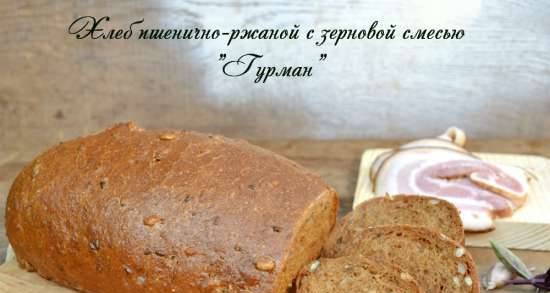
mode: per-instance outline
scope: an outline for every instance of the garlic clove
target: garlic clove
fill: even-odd
[[[512,272],[501,262],[497,262],[490,268],[486,275],[482,278],[482,282],[483,286],[486,290],[491,290],[500,288],[506,285],[508,281],[513,280],[516,276],[516,274]]]

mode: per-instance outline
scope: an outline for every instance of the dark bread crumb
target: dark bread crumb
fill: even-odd
[[[401,268],[412,275],[426,292],[437,293],[480,293],[479,280],[474,261],[469,253],[458,243],[439,233],[426,228],[402,225],[389,225],[385,226],[368,227],[345,230],[340,237],[342,238],[341,242],[330,240],[323,249],[323,256],[332,258],[353,255],[364,255],[376,261],[389,262]]]
[[[376,197],[364,202],[355,207],[353,211],[347,214],[336,226],[330,238],[339,238],[343,230],[382,225],[405,225],[426,227],[444,234],[458,242],[464,244],[464,231],[459,212],[455,206],[444,200],[427,196],[403,195]]]
[[[385,264],[374,261],[362,255],[352,255],[332,259],[324,258],[313,262],[302,270],[297,281],[297,293],[308,293],[363,292],[368,293],[372,292],[385,293],[422,293],[424,292],[417,284],[412,276],[398,267],[390,264]]]

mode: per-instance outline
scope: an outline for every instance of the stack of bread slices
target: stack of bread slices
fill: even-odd
[[[457,209],[450,203],[436,198],[419,196],[386,196],[372,199],[363,203],[343,218],[334,230],[324,247],[321,258],[302,270],[297,280],[297,293],[347,292],[386,293],[394,292],[457,293],[461,292],[475,293],[480,292],[479,281],[474,262],[471,256],[464,247],[464,232]]]

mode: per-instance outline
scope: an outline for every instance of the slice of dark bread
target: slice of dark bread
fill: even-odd
[[[404,195],[386,196],[373,198],[360,204],[354,208],[353,212],[347,214],[339,223],[330,237],[338,238],[343,230],[350,229],[357,227],[368,227],[382,225],[401,225],[422,226],[441,233],[460,243],[464,244],[464,231],[459,212],[455,206],[447,201],[432,197],[425,196]]]
[[[412,276],[396,266],[389,264],[380,264],[360,255],[352,255],[332,259],[328,258],[322,258],[313,262],[302,270],[297,280],[297,288],[296,293],[333,293],[337,292],[362,293],[423,293]]]
[[[324,257],[337,257],[355,255],[363,255],[372,259],[393,263],[412,275],[425,292],[434,293],[480,293],[479,280],[473,259],[467,251],[457,242],[440,233],[421,227],[416,227],[401,225],[393,225],[391,226],[383,226],[347,229],[337,238],[330,239],[325,246],[323,253]]]

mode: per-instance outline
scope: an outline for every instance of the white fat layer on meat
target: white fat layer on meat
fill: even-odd
[[[411,189],[407,193],[415,194],[419,194],[428,195],[444,199],[452,203],[460,209],[466,209],[473,206],[493,212],[495,210],[494,206],[489,202],[480,198],[470,198],[455,196],[447,196],[434,193],[427,192],[416,185],[415,177],[417,177],[417,173],[421,172],[424,168],[428,168],[432,165],[444,162],[445,161],[424,161],[418,168],[414,169],[409,178],[408,186]],[[454,183],[445,181],[428,178],[429,180],[443,188],[447,186],[450,186]],[[514,204],[510,201],[506,201],[507,206],[511,209],[515,209]],[[404,193],[399,191],[400,187],[396,186],[397,192],[394,194]],[[473,187],[463,186],[463,188],[474,189]],[[475,189],[474,191],[476,194],[477,192]]]
[[[470,175],[470,179],[474,182],[486,188],[503,195],[512,199],[519,199],[524,198],[527,194],[529,189],[529,185],[527,177],[525,171],[522,169],[517,167],[505,165],[495,165],[495,166],[512,178],[521,186],[521,192],[518,193],[517,191],[509,189],[508,187],[498,184],[495,177],[485,178],[479,176],[475,172]]]
[[[415,171],[423,169],[424,165],[430,164],[434,164],[452,160],[477,160],[466,154],[452,152],[441,149],[413,149],[415,150],[410,150],[398,152],[388,159],[380,168],[376,181],[375,192],[378,194],[391,193],[389,194],[407,193],[407,190],[401,190],[398,180],[394,180],[399,177],[399,173],[403,168],[403,166],[408,166],[411,164],[418,164],[420,158],[429,154],[429,158],[420,163],[419,168],[415,168]],[[407,179],[412,180],[415,176],[411,176]],[[408,186],[415,186],[409,182]]]
[[[460,146],[459,146],[448,140],[438,139],[421,139],[403,145],[397,149],[385,152],[379,155],[374,161],[371,166],[370,171],[371,180],[373,180],[374,176],[382,165],[391,155],[400,150],[413,148],[418,147],[438,147],[450,149],[461,152],[466,153],[468,152]]]
[[[451,197],[430,193],[429,193],[419,191],[412,194],[421,194],[438,198],[445,200],[451,203],[461,210],[469,209],[467,207],[476,207],[481,210],[485,210],[488,212],[494,211],[494,207],[486,201],[475,199],[456,197]]]
[[[489,212],[477,211],[460,210],[460,216],[464,226],[464,229],[468,231],[485,231],[490,230],[494,228],[493,216]]]
[[[495,165],[503,170],[518,181],[521,185],[523,190],[524,190],[523,196],[526,196],[530,189],[529,181],[529,177],[526,171],[523,169],[519,167],[500,164],[495,164]]]
[[[453,197],[435,194],[424,191],[416,185],[415,178],[417,174],[427,167],[432,165],[454,160],[467,160],[476,161],[479,160],[464,153],[459,153],[442,149],[415,149],[396,153],[380,166],[378,176],[376,179],[375,191],[378,195],[387,193],[391,195],[400,194],[417,194],[428,195],[443,199],[448,201],[455,205],[461,212],[461,218],[464,224],[465,229],[469,231],[485,231],[494,228],[493,217],[494,206],[485,200],[460,197]],[[525,178],[525,173],[518,173],[518,168],[506,166],[497,166],[515,178]],[[400,184],[399,179],[400,172],[408,167],[413,168],[407,179],[407,184]],[[439,180],[434,180],[438,185],[443,186],[447,184],[452,184]],[[513,202],[505,201],[511,209],[515,208]],[[529,185],[526,178],[521,184]],[[428,157],[428,159],[423,159],[423,157]]]
[[[417,177],[426,167],[455,160],[478,161],[479,159],[471,156],[463,147],[467,137],[461,129],[451,128],[437,139],[424,139],[413,141],[402,146],[395,152],[388,152],[378,157],[371,168],[371,176],[377,174],[376,178],[370,178],[375,180],[374,192],[378,194],[414,194],[429,195],[449,201],[460,210],[465,229],[469,231],[485,231],[494,228],[493,217],[495,212],[506,210],[499,207],[497,211],[491,202],[490,193],[484,195],[474,199],[465,197],[440,195],[425,191],[417,185]],[[478,172],[469,173],[469,179],[478,186],[461,186],[467,188],[474,194],[479,194],[479,189],[490,191],[496,196],[506,198],[505,202],[509,209],[513,210],[522,204],[529,191],[529,178],[523,169],[507,165],[493,164],[503,173],[515,180],[520,186],[520,190],[513,190],[509,187],[497,183],[497,175],[481,176]],[[423,178],[442,188],[450,187],[453,183],[433,178]]]

